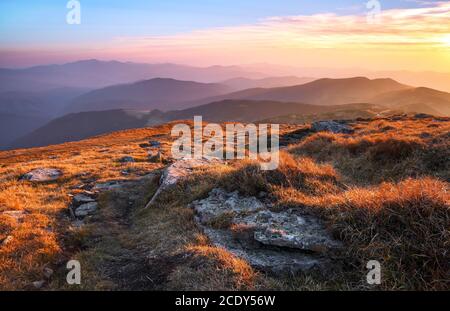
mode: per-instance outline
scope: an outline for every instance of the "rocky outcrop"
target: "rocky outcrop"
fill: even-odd
[[[82,194],[77,194],[72,198],[72,202],[70,206],[70,210],[72,217],[81,218],[91,215],[95,213],[98,207],[98,204],[95,199],[88,195],[84,193],[80,193]]]
[[[89,215],[91,215],[95,213],[98,207],[98,203],[96,202],[91,202],[89,203],[83,204],[76,208],[74,212],[75,216],[80,217],[85,217]]]
[[[318,219],[309,215],[303,215],[291,209],[285,211],[275,212],[268,209],[267,205],[254,197],[242,197],[236,192],[228,193],[221,189],[213,189],[206,199],[193,202],[191,206],[196,213],[196,220],[213,243],[228,250],[234,254],[248,261],[251,265],[263,270],[275,273],[296,273],[313,269],[323,270],[330,266],[330,258],[326,255],[341,247],[340,243],[334,240]]]
[[[320,122],[316,122],[312,123],[311,130],[315,132],[323,132],[323,131],[335,133],[350,134],[354,133],[354,132],[353,128],[345,124],[343,124],[333,121],[318,121]]]
[[[196,159],[186,158],[178,160],[167,167],[164,171],[161,177],[160,181],[160,185],[158,189],[146,207],[147,208],[152,205],[160,194],[166,190],[174,186],[181,180],[187,177],[193,173],[194,169],[204,166],[221,163],[221,161],[216,159],[212,160],[203,158],[201,159]]]
[[[61,170],[50,168],[39,168],[31,171],[23,175],[20,179],[21,180],[27,180],[33,182],[45,182],[54,181],[60,178],[63,174]]]

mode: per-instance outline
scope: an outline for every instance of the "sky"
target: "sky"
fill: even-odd
[[[23,67],[41,64],[68,62],[83,59],[116,60],[155,63],[168,62],[201,66],[264,63],[301,67],[360,68],[375,70],[401,70],[450,72],[450,1],[402,0],[369,0],[380,4],[380,12],[376,13],[373,7],[367,8],[367,0],[277,0],[198,0],[194,1],[172,0],[159,1],[147,0],[79,0],[81,7],[81,21],[79,25],[67,24],[66,17],[70,10],[66,7],[69,0],[0,0],[0,67]],[[368,20],[367,14],[374,17]]]

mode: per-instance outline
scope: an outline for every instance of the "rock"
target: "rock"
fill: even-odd
[[[245,260],[253,267],[262,271],[276,275],[289,275],[316,270],[321,271],[325,270],[331,265],[330,261],[326,258],[314,255],[282,249],[270,248],[254,247],[249,244],[245,244],[234,238],[231,230],[214,229],[203,226],[203,230],[213,244],[218,247],[224,248],[234,255]]]
[[[353,128],[347,125],[343,124],[333,121],[318,121],[320,122],[316,122],[312,123],[312,125],[311,129],[316,132],[329,131],[327,132],[337,133],[350,134],[354,133],[354,132]]]
[[[163,158],[161,152],[159,151],[152,151],[150,152],[149,153],[149,162],[156,163],[161,163],[163,162]]]
[[[164,191],[176,185],[178,181],[192,174],[195,168],[196,168],[213,164],[222,163],[222,161],[215,159],[206,159],[204,158],[200,159],[196,159],[184,158],[186,159],[181,159],[175,162],[166,168],[163,173],[160,180],[160,186],[156,192],[153,197],[147,205],[146,208],[153,204],[157,197]]]
[[[116,189],[118,189],[122,187],[123,182],[119,181],[111,181],[107,182],[101,183],[96,184],[93,188],[93,190],[104,191],[110,191]]]
[[[131,163],[135,162],[135,159],[133,157],[129,156],[124,156],[126,157],[123,157],[120,159],[119,160],[120,163]]]
[[[12,236],[7,236],[2,242],[1,244],[4,245],[6,245],[10,243],[14,240],[14,237]]]
[[[94,202],[90,202],[92,203],[87,203],[82,205],[75,209],[75,216],[80,217],[84,217],[92,214],[96,211],[98,207],[98,203]]]
[[[225,213],[236,213],[234,214],[243,213],[254,212],[265,208],[264,204],[255,198],[253,197],[243,198],[239,196],[238,192],[228,193],[221,189],[213,189],[207,199],[193,202],[194,209],[198,216],[198,220],[203,224],[207,224],[220,217]]]
[[[92,198],[83,194],[78,194],[74,196],[73,201],[73,205],[76,206],[77,206],[88,203],[94,202],[96,201]]]
[[[275,213],[268,211],[262,211],[243,219],[242,223],[255,227],[254,237],[257,241],[267,245],[299,249],[303,250],[319,252],[324,252],[334,248],[339,248],[341,244],[332,239],[328,232],[324,228],[315,218],[308,216],[299,216],[293,213],[291,209],[285,212]]]
[[[44,286],[45,282],[44,280],[39,280],[41,281],[36,281],[31,284],[37,289],[41,289]]]
[[[44,276],[48,279],[49,278],[53,275],[54,271],[50,268],[46,267],[43,272],[44,272]]]
[[[146,143],[139,144],[139,147],[145,149],[152,147],[151,146],[151,145],[147,143]]]
[[[202,228],[204,232],[213,243],[228,250],[237,256],[247,260],[251,265],[263,270],[275,273],[295,273],[312,269],[318,269],[323,270],[330,266],[330,260],[324,255],[341,247],[341,243],[334,240],[319,220],[309,215],[301,215],[292,210],[277,212],[270,211],[266,205],[254,197],[243,197],[236,192],[228,193],[222,189],[213,189],[207,198],[192,202],[191,206],[196,214],[196,221]],[[225,217],[227,226],[217,226],[218,222],[222,224]]]
[[[268,195],[266,192],[262,191],[258,194],[258,198],[262,199],[267,197]]]
[[[5,211],[0,213],[3,215],[8,216],[18,221],[22,220],[25,216],[25,212],[23,211]]]
[[[157,148],[161,147],[161,143],[158,141],[149,141],[149,143],[150,147]]]
[[[26,180],[34,182],[43,182],[54,181],[58,179],[58,178],[62,176],[62,171],[57,169],[47,168],[40,168],[33,170],[30,172],[23,175],[20,179],[22,180]]]
[[[433,116],[428,114],[422,113],[417,113],[419,114],[415,114],[414,117],[414,118],[418,119],[422,119],[433,118]]]

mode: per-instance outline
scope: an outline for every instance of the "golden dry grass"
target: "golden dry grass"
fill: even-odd
[[[448,289],[450,219],[448,187],[449,175],[449,139],[450,121],[409,120],[380,120],[355,123],[356,132],[353,136],[322,133],[313,134],[281,153],[280,167],[276,170],[264,172],[252,161],[237,161],[207,169],[199,168],[184,182],[158,199],[154,208],[144,210],[143,207],[156,189],[155,181],[140,181],[139,176],[162,168],[162,164],[153,164],[146,161],[147,153],[138,145],[151,139],[163,141],[164,152],[169,152],[171,123],[158,128],[123,131],[79,142],[33,149],[0,152],[0,240],[11,237],[0,249],[0,289],[32,289],[31,282],[43,279],[44,268],[49,267],[57,271],[54,279],[48,281],[44,289],[73,289],[64,283],[65,262],[70,258],[80,259],[84,270],[82,289],[112,290],[123,289],[235,290],[254,289],[322,290],[327,289],[373,289],[365,284],[365,262],[373,259],[381,261],[383,269],[383,289]],[[337,238],[344,242],[345,248],[339,256],[345,262],[343,273],[325,277],[313,275],[280,278],[259,274],[245,262],[223,249],[212,246],[195,225],[193,212],[185,206],[194,200],[205,197],[211,189],[219,186],[251,196],[265,190],[277,209],[296,207],[322,218]],[[117,179],[137,179],[137,184],[121,195],[106,195],[101,197],[99,214],[82,230],[71,227],[66,208],[70,202],[69,194],[77,193],[79,184]],[[65,175],[58,182],[38,184],[18,180],[21,175],[37,167],[51,167],[61,169]],[[136,157],[137,162],[125,164],[116,161],[124,155]],[[23,211],[25,216],[18,219],[1,213],[5,211]],[[231,227],[239,238],[245,238],[245,228]],[[138,197],[131,210],[128,204],[130,195]],[[228,226],[227,219],[221,219],[216,226]]]

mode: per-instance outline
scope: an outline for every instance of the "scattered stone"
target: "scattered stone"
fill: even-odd
[[[41,281],[36,281],[31,284],[37,289],[41,289],[44,286],[45,282],[44,280],[39,280]]]
[[[311,129],[316,132],[320,132],[325,131],[335,133],[351,134],[355,132],[354,131],[353,128],[347,125],[343,124],[333,121],[318,121],[320,122],[316,122],[312,123],[312,125]]]
[[[50,268],[46,267],[43,272],[44,272],[44,276],[48,279],[51,278],[52,274],[53,276],[54,271]]]
[[[135,162],[135,159],[133,157],[129,156],[124,156],[126,157],[123,157],[120,159],[119,160],[120,163],[131,163]]]
[[[20,179],[21,180],[26,180],[34,182],[43,182],[54,181],[58,179],[58,178],[62,176],[62,171],[57,169],[45,168],[40,168],[33,170],[30,172],[23,175]]]
[[[82,205],[75,209],[75,216],[80,217],[85,217],[92,214],[96,211],[98,207],[98,203],[94,202],[90,202],[92,203],[87,203]]]
[[[274,212],[270,211],[266,205],[254,197],[243,197],[236,192],[228,193],[222,189],[213,189],[206,199],[192,202],[191,206],[196,213],[196,220],[205,233],[213,243],[248,261],[251,265],[263,270],[275,273],[295,273],[312,269],[318,269],[323,270],[330,266],[330,261],[326,254],[341,247],[341,243],[333,239],[329,233],[319,220],[309,215],[301,215],[293,210]],[[226,218],[229,227],[217,226],[217,223]]]

